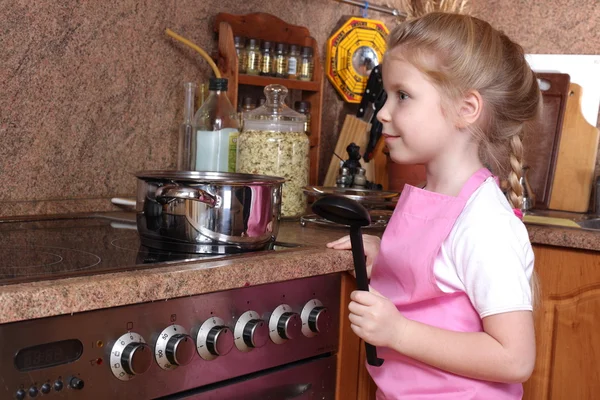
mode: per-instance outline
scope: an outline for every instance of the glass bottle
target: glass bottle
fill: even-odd
[[[305,81],[311,81],[313,77],[314,64],[313,61],[313,52],[312,48],[308,47],[302,47],[302,55],[300,59],[298,71],[298,79]]]
[[[195,114],[194,121],[196,132],[195,162],[191,169],[199,171],[235,172],[237,148],[236,150],[239,128],[236,110],[231,104],[227,96],[228,80],[223,78],[211,78],[209,82],[210,93],[204,104]]]
[[[286,45],[283,43],[278,43],[276,49],[275,57],[274,62],[275,76],[281,78],[288,78],[288,62],[286,52]]]
[[[291,45],[287,59],[288,69],[287,73],[289,79],[297,79],[298,69],[300,56],[298,46],[294,45]]]
[[[240,36],[234,36],[234,43],[236,51],[238,58],[238,73],[246,73],[246,63],[247,65],[246,59],[245,38]]]
[[[310,135],[311,131],[310,127],[311,121],[310,107],[310,103],[305,101],[296,101],[294,105],[294,109],[298,112],[305,115],[306,116],[306,120],[304,128],[304,132],[308,135]]]
[[[246,73],[250,75],[259,75],[260,71],[261,63],[261,54],[257,39],[249,39],[246,49]]]
[[[194,107],[194,101],[196,88],[196,84],[192,82],[186,82],[184,85],[184,94],[185,98],[184,105],[184,120],[179,129],[178,146],[177,170],[191,170],[194,163],[193,158],[195,151],[193,151],[196,145],[196,141],[195,130],[193,125]]]
[[[298,217],[306,212],[306,199],[303,189],[308,183],[309,171],[309,140],[304,131],[305,116],[294,111],[285,105],[284,101],[288,91],[286,87],[276,84],[267,86],[264,90],[266,101],[264,105],[254,110],[244,114],[244,129],[239,137],[238,146],[237,172],[268,175],[282,177],[286,179],[282,192],[282,217]]]
[[[264,41],[262,46],[261,57],[261,62],[260,75],[269,76],[273,76],[274,65],[273,63],[274,59],[272,49],[272,45],[270,41]]]

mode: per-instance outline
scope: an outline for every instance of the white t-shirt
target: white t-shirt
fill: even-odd
[[[514,213],[507,200],[493,178],[488,178],[471,196],[449,235],[442,244],[441,249],[434,262],[434,273],[438,286],[443,292],[450,293],[461,291],[465,292],[481,318],[500,313],[522,310],[532,310],[532,295],[530,287],[530,280],[533,272],[534,256],[527,231],[523,223]]]

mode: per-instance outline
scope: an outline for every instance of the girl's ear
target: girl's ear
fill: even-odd
[[[481,115],[483,110],[483,100],[480,94],[477,90],[471,90],[465,94],[461,100],[458,110],[459,114],[459,118],[457,126],[459,128],[465,128],[477,122]]]

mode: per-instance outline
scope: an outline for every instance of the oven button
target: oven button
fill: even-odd
[[[62,381],[58,380],[56,381],[55,381],[53,386],[55,391],[61,391],[63,389],[63,385]]]
[[[20,389],[16,391],[15,397],[17,400],[21,400],[25,399],[26,394],[25,390],[21,389]]]
[[[35,386],[31,386],[33,387],[30,387],[28,393],[29,393],[29,397],[36,397],[38,394],[38,390]]]
[[[299,337],[301,334],[302,322],[299,314],[293,312],[290,306],[286,304],[281,304],[273,312],[269,320],[269,334],[272,341],[277,344],[285,343],[287,340]]]
[[[302,325],[302,333],[308,337],[312,337],[320,333],[322,333],[328,330],[331,324],[331,317],[329,312],[318,299],[311,299],[304,307],[301,313]]]
[[[195,344],[192,338],[182,326],[178,325],[171,325],[163,330],[160,334],[156,342],[155,349],[155,357],[156,361],[161,368],[167,370],[172,369],[189,364],[192,360],[196,351]]]
[[[119,337],[112,348],[110,356],[110,366],[113,373],[120,380],[126,381],[132,378],[136,375],[142,374],[150,368],[152,363],[152,353],[150,348],[146,343],[142,336],[133,332],[129,332]]]
[[[48,383],[46,383],[41,386],[40,390],[43,394],[47,394],[50,393],[51,389],[51,385]]]
[[[268,342],[269,334],[267,323],[259,317],[258,313],[254,311],[247,311],[238,318],[234,331],[235,344],[238,349],[243,352],[248,352],[255,348],[263,347]]]
[[[209,361],[214,359],[219,356],[224,356],[230,352],[234,345],[234,341],[233,334],[222,319],[217,317],[211,317],[201,325],[196,336],[197,353],[205,360]]]
[[[69,387],[76,390],[82,390],[84,387],[84,381],[76,377],[73,377],[69,379]]]

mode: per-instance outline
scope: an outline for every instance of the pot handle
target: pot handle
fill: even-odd
[[[157,188],[155,194],[156,201],[162,204],[166,204],[175,199],[181,199],[198,201],[206,204],[210,207],[219,207],[220,203],[220,197],[212,195],[203,190],[195,188],[187,187],[174,184],[168,184]]]

